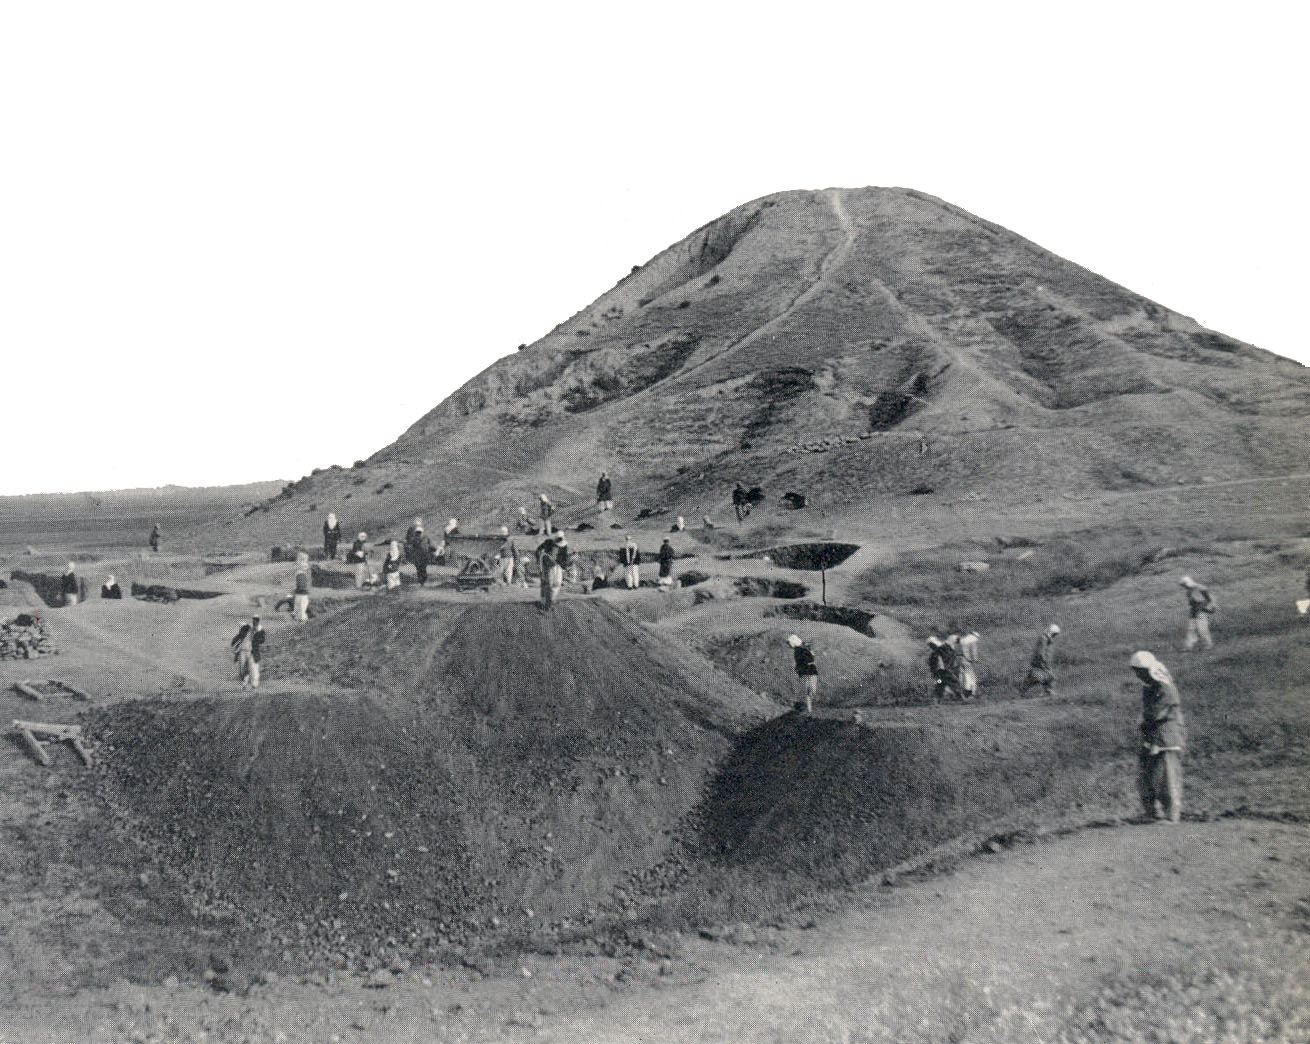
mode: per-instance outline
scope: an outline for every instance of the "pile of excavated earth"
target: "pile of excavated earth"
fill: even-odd
[[[368,599],[306,626],[266,661],[270,679],[307,679],[310,691],[195,700],[127,702],[95,712],[87,730],[105,752],[101,796],[143,835],[199,913],[236,915],[266,931],[274,944],[338,962],[366,961],[396,953],[426,956],[469,938],[523,934],[585,924],[625,880],[666,859],[735,737],[777,708],[602,600],[570,600],[545,613],[534,603],[483,605]]]

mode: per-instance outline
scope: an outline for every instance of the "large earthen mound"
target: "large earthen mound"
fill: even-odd
[[[665,857],[675,834],[740,729],[768,712],[766,702],[726,679],[683,647],[658,637],[599,600],[567,600],[548,613],[531,604],[468,607],[376,599],[310,625],[268,659],[269,674],[324,680],[323,692],[125,704],[98,713],[91,729],[102,745],[107,797],[149,840],[200,905],[231,905],[285,938],[346,959],[398,949],[424,950],[498,927],[520,932],[548,923],[579,922],[628,875]]]

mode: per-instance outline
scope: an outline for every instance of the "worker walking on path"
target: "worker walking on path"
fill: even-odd
[[[625,587],[630,590],[637,590],[640,586],[640,573],[641,555],[634,538],[629,536],[620,552],[620,563],[624,571],[624,579]]]
[[[152,526],[152,530],[149,539],[149,544],[152,551],[157,553],[160,549],[160,545],[162,538],[162,530],[157,522]]]
[[[950,644],[934,635],[930,635],[926,641],[929,647],[928,664],[934,680],[933,696],[938,702],[958,697],[960,686],[957,671],[957,660],[955,651]]]
[[[788,645],[792,648],[794,659],[794,667],[802,688],[802,701],[797,704],[798,710],[803,706],[806,713],[812,713],[814,700],[817,696],[818,684],[818,674],[817,665],[813,652],[797,634],[790,634],[787,639]]]
[[[260,663],[266,636],[258,615],[254,615],[250,623],[242,625],[230,644],[234,652],[234,659],[238,666],[239,676],[242,686],[257,688],[260,682]]]
[[[1024,695],[1034,685],[1040,685],[1045,696],[1055,696],[1053,688],[1055,677],[1053,672],[1054,650],[1054,640],[1061,632],[1059,624],[1051,623],[1038,639],[1031,658],[1028,672],[1021,686],[1020,695]]]
[[[495,554],[494,563],[496,571],[501,581],[507,586],[512,585],[517,567],[518,552],[507,526],[501,526],[499,532],[502,542]]]
[[[596,500],[598,514],[602,515],[613,510],[612,483],[606,471],[602,471],[596,487]]]
[[[1185,742],[1185,724],[1179,693],[1168,669],[1148,651],[1138,651],[1130,658],[1130,666],[1143,684],[1138,777],[1138,787],[1144,813],[1149,818],[1175,823],[1180,820],[1182,807],[1182,779],[1181,758]]]
[[[1184,649],[1190,651],[1200,642],[1208,649],[1214,648],[1209,626],[1209,616],[1215,612],[1217,607],[1214,600],[1207,589],[1189,576],[1183,576],[1179,584],[1185,589],[1188,611],[1188,621]]]
[[[329,513],[323,525],[323,546],[325,559],[331,561],[335,560],[339,543],[341,538],[341,528],[335,513]]]

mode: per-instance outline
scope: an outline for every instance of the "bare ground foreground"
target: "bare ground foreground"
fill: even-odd
[[[679,575],[704,574],[674,592],[571,589],[552,617],[533,612],[531,590],[457,594],[444,568],[434,588],[388,595],[317,589],[318,617],[302,627],[273,612],[293,569],[215,547],[153,556],[84,548],[84,573],[215,592],[212,598],[48,608],[22,583],[4,589],[4,621],[25,610],[45,618],[58,656],[0,663],[0,717],[82,723],[96,744],[91,770],[57,744],[45,769],[12,737],[0,744],[0,1041],[1301,1041],[1310,1039],[1310,767],[1307,622],[1294,612],[1310,559],[1305,477],[1039,499],[1017,512],[974,499],[900,498],[866,523],[765,509],[740,530],[677,534]],[[1189,716],[1186,818],[1176,826],[1137,822],[1133,775],[1138,694],[1124,664],[1137,647],[1153,648],[1175,671]],[[982,699],[969,706],[925,699],[922,638],[958,624],[983,633]],[[813,575],[727,554],[815,537],[856,542],[862,550],[828,576],[829,603],[864,616],[824,616]],[[226,640],[257,605],[269,621],[268,684],[253,698],[236,686]],[[1210,584],[1220,602],[1214,651],[1183,655],[1178,577],[1186,571]],[[1057,697],[1018,699],[1015,689],[1034,633],[1055,618],[1065,629]],[[795,717],[785,634],[794,629],[815,647],[825,677],[817,714]],[[66,556],[49,531],[35,556],[6,547],[5,572],[56,573]],[[91,705],[52,692],[36,704],[9,688],[18,680],[62,679],[91,694]],[[591,570],[615,542],[611,533],[570,534]],[[507,657],[548,672],[537,689],[495,672]],[[650,551],[668,526],[635,531]],[[804,598],[777,597],[781,580],[807,589]],[[278,870],[355,878],[279,879]],[[368,771],[340,759],[358,749]]]

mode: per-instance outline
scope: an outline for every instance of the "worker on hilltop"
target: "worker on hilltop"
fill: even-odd
[[[735,484],[732,494],[732,502],[737,522],[741,523],[745,517],[749,515],[751,507],[748,492],[739,480]]]
[[[1021,686],[1020,695],[1024,695],[1033,685],[1040,685],[1045,696],[1055,696],[1053,689],[1055,678],[1053,671],[1054,651],[1054,640],[1062,632],[1058,624],[1052,623],[1039,636],[1032,655],[1028,672]]]
[[[501,526],[499,531],[502,541],[493,557],[493,564],[495,572],[506,586],[512,586],[518,566],[518,550],[507,526]]]
[[[1145,817],[1175,823],[1180,820],[1182,807],[1182,781],[1181,758],[1185,742],[1185,725],[1179,693],[1168,669],[1150,651],[1137,651],[1130,659],[1130,666],[1143,684],[1138,777],[1138,787]]]
[[[61,591],[63,598],[63,605],[68,606],[77,606],[80,596],[80,584],[77,576],[75,563],[70,561],[67,565],[61,580]]]
[[[634,538],[629,535],[620,551],[619,559],[624,571],[624,579],[625,587],[630,590],[637,590],[640,586],[640,573],[641,555]]]
[[[258,688],[260,681],[260,664],[266,636],[258,615],[254,615],[250,623],[243,624],[230,643],[239,672],[239,678],[243,687]]]
[[[552,533],[552,518],[554,510],[554,505],[546,493],[541,493],[539,497],[539,511],[541,522],[541,531],[548,536]]]
[[[152,527],[149,539],[149,544],[152,551],[157,553],[160,549],[160,545],[162,538],[162,530],[157,522]]]
[[[818,689],[818,675],[817,664],[812,650],[797,634],[790,634],[787,639],[787,643],[792,649],[794,660],[794,668],[801,686],[802,698],[796,705],[796,710],[804,709],[806,713],[812,713]]]
[[[335,561],[338,547],[342,534],[341,527],[334,513],[329,513],[322,527],[324,556],[326,560]]]
[[[612,483],[606,471],[602,471],[598,480],[596,490],[596,501],[598,514],[602,515],[613,510]]]
[[[122,590],[113,574],[106,576],[102,585],[100,595],[101,599],[122,600]]]
[[[1216,603],[1206,588],[1189,576],[1183,576],[1179,584],[1185,589],[1188,612],[1188,622],[1183,649],[1191,651],[1199,641],[1208,649],[1214,648],[1210,633],[1209,618],[1217,609]]]

